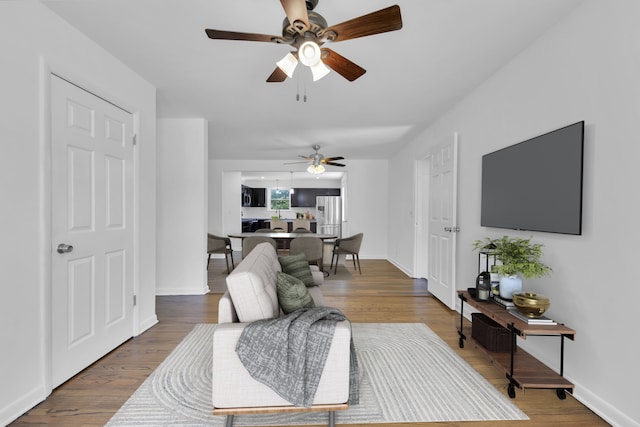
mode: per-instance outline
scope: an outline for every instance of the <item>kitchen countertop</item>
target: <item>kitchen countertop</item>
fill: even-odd
[[[245,222],[257,221],[259,220],[266,221],[270,221],[273,219],[271,218],[248,218],[242,217],[242,221]],[[295,220],[294,218],[281,218],[280,220],[284,221],[291,222]],[[316,218],[312,219],[306,220],[312,222],[316,222]]]

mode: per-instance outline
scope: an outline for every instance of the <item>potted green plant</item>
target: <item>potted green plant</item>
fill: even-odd
[[[494,254],[501,263],[494,266],[493,271],[500,275],[500,296],[503,298],[511,299],[514,293],[519,293],[522,289],[522,277],[527,278],[533,278],[542,277],[550,273],[552,269],[540,261],[543,245],[538,243],[531,243],[531,239],[517,238],[504,236],[500,238],[476,240],[473,245],[474,250],[488,251]]]

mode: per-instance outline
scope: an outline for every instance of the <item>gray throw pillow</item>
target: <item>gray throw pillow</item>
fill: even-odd
[[[301,254],[284,256],[279,257],[279,261],[283,272],[299,279],[308,287],[315,286],[314,279],[304,253]]]
[[[288,314],[302,308],[311,308],[316,307],[312,297],[303,282],[295,277],[281,272],[277,272],[277,276],[276,289],[279,303],[284,313]]]

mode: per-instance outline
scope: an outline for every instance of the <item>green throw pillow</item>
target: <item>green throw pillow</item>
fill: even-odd
[[[276,285],[278,300],[281,307],[284,313],[288,314],[302,308],[309,308],[316,307],[312,297],[303,282],[295,277],[281,272],[277,272],[277,280]]]
[[[279,261],[283,272],[299,279],[308,287],[315,286],[314,279],[304,253],[301,254],[284,256],[279,257]]]

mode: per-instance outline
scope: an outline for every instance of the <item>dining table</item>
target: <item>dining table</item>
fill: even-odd
[[[325,234],[306,232],[299,233],[293,232],[290,233],[286,232],[262,232],[258,233],[254,232],[244,232],[242,233],[232,233],[228,234],[228,237],[242,239],[250,237],[263,236],[272,238],[277,241],[280,240],[289,242],[294,239],[300,237],[313,237],[321,239],[324,241],[336,239],[339,237],[334,234]],[[329,276],[329,271],[322,269],[325,276]]]
[[[319,238],[323,240],[330,240],[338,238],[338,236],[334,234],[326,234],[303,232],[290,232],[292,233],[284,232],[262,232],[258,233],[254,232],[245,232],[241,233],[232,233],[228,234],[228,237],[233,238],[238,238],[243,239],[249,237],[261,236],[273,238],[275,240],[281,240],[290,241],[295,238],[302,237],[312,237]]]

